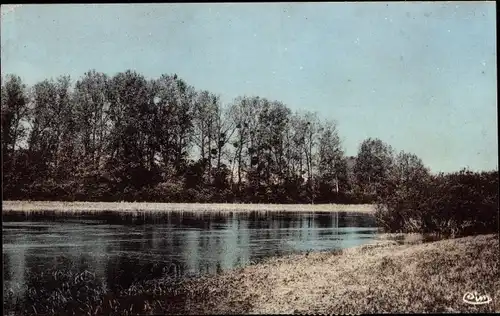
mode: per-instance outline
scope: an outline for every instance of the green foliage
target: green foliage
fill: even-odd
[[[376,215],[380,225],[384,227],[388,232],[412,232],[437,234],[443,236],[459,236],[497,232],[498,228],[498,171],[476,173],[463,170],[455,173],[423,177],[412,183],[398,186],[390,195],[380,200]]]
[[[393,150],[391,146],[378,139],[367,138],[369,139],[364,140],[360,146],[354,169],[354,173],[358,184],[363,190],[365,194],[378,196],[379,194],[383,194],[385,184],[387,183],[394,163]]]
[[[231,104],[223,105],[218,96],[207,91],[198,91],[176,75],[165,75],[151,81],[131,69],[110,77],[91,69],[72,85],[68,75],[41,81],[28,89],[17,76],[9,75],[2,82],[2,129],[3,189],[4,199],[115,201],[297,203],[371,203],[381,198],[390,205],[422,196],[421,204],[427,201],[426,190],[446,190],[451,196],[460,192],[476,200],[476,192],[459,186],[450,188],[436,180],[428,180],[428,171],[415,155],[404,153],[394,156],[392,148],[377,138],[362,141],[357,157],[345,157],[336,122],[321,119],[315,112],[293,112],[283,103],[255,96],[239,96]],[[397,227],[409,224],[390,224]]]

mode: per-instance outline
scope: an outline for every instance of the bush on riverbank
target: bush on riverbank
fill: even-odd
[[[450,174],[440,174],[436,176],[430,176],[413,184],[404,186],[395,186],[393,191],[382,198],[377,206],[376,215],[379,225],[384,228],[387,232],[436,234],[445,237],[453,237],[498,232],[498,171],[476,173],[464,170],[462,171]]]

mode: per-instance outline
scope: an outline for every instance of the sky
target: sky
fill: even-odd
[[[258,96],[281,101],[293,110],[317,112],[321,118],[335,120],[347,155],[356,155],[362,141],[369,137],[382,139],[397,151],[402,150],[416,154],[434,172],[451,172],[466,168],[473,170],[498,169],[497,110],[496,22],[495,2],[460,2],[320,3],[258,3],[62,5],[58,4],[1,6],[1,71],[3,76],[10,73],[19,75],[28,86],[42,80],[68,74],[75,81],[91,68],[111,75],[130,69],[152,78],[175,73],[197,89],[219,94],[223,102],[228,103],[238,96]]]

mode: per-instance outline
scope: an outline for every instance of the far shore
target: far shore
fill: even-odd
[[[128,212],[171,212],[175,211],[196,212],[215,212],[219,213],[232,212],[250,212],[254,211],[263,212],[341,212],[364,213],[370,214],[375,212],[374,205],[368,204],[304,204],[253,204],[221,203],[161,203],[139,202],[73,202],[51,201],[3,201],[2,204],[3,213],[8,212],[28,212],[45,211],[68,212],[98,212],[105,211]]]

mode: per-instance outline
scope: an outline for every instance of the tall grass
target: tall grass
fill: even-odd
[[[128,212],[177,212],[181,211],[192,212],[253,212],[257,211],[270,212],[337,212],[341,211],[346,212],[363,212],[370,213],[374,211],[373,206],[368,204],[354,205],[330,204],[318,204],[314,205],[308,204],[244,204],[222,203],[153,203],[131,202],[64,202],[42,201],[2,201],[3,212],[26,212],[49,211],[65,213],[76,212],[101,212],[105,211]]]
[[[109,289],[103,279],[96,277],[94,273],[88,270],[78,271],[69,262],[62,267],[52,268],[41,271],[28,271],[26,277],[27,282],[19,287],[4,285],[3,299],[4,303],[4,313],[19,315],[136,315],[181,314],[186,313],[189,306],[195,302],[202,302],[208,300],[209,289],[194,278],[183,277],[182,279],[166,275],[160,278],[138,281],[125,288]]]

